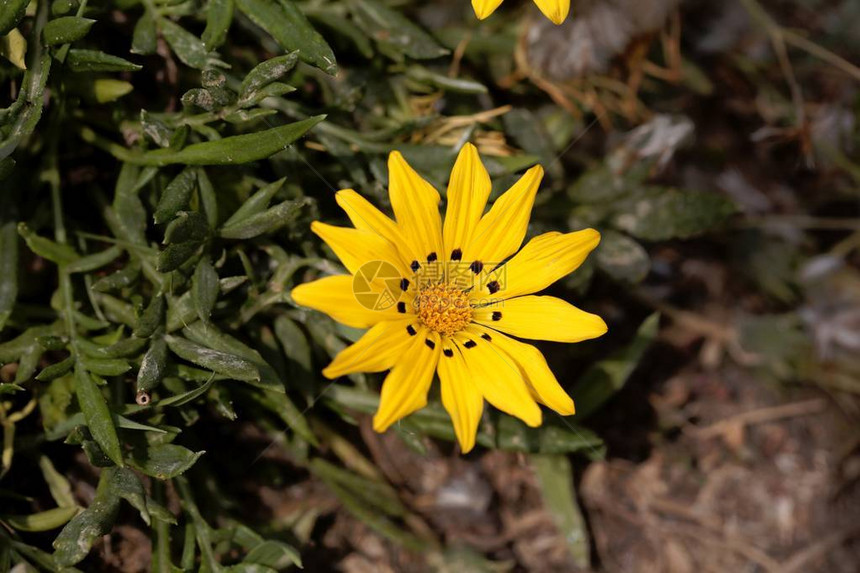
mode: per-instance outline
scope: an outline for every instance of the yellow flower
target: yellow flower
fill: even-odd
[[[567,18],[570,7],[570,0],[533,0],[542,13],[554,23],[560,25]],[[472,5],[478,19],[482,20],[488,17],[496,10],[503,0],[472,0]]]
[[[314,221],[311,227],[332,249],[351,274],[330,276],[296,287],[291,294],[296,304],[316,309],[349,326],[369,329],[357,342],[340,352],[322,374],[331,379],[351,373],[390,371],[383,383],[379,407],[372,422],[375,430],[382,433],[395,422],[425,406],[434,373],[439,373],[442,403],[450,415],[463,453],[472,450],[485,399],[492,405],[534,427],[542,423],[541,403],[563,415],[575,414],[574,403],[558,383],[538,348],[512,337],[573,343],[601,336],[608,330],[603,320],[556,297],[533,295],[576,269],[601,240],[593,228],[571,233],[548,232],[532,239],[521,249],[536,193],[544,173],[540,166],[532,167],[484,213],[491,188],[490,178],[473,145],[466,144],[456,160],[447,190],[447,209],[444,225],[439,212],[440,194],[410,167],[398,151],[389,156],[389,194],[396,221],[389,218],[352,189],[340,190],[335,198],[356,228],[342,228]]]

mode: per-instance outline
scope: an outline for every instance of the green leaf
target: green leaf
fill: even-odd
[[[267,540],[250,550],[242,562],[261,565],[279,571],[285,569],[291,565],[302,567],[300,555],[296,549],[285,543],[278,541]]]
[[[224,222],[224,227],[228,227],[265,210],[271,200],[274,196],[281,188],[286,180],[286,178],[282,178],[263,187],[246,200],[234,214]]]
[[[211,51],[216,49],[224,43],[228,31],[232,22],[234,7],[234,0],[209,0],[206,21],[206,26],[202,35],[202,40],[207,50]]]
[[[97,253],[84,256],[70,263],[66,267],[66,271],[70,273],[84,273],[92,271],[102,267],[112,262],[123,253],[123,249],[116,245]]]
[[[204,256],[198,263],[192,281],[192,299],[194,303],[197,314],[201,321],[208,321],[218,297],[220,284],[218,275],[211,263]]]
[[[208,381],[204,383],[192,390],[163,399],[157,403],[161,406],[170,406],[179,407],[191,402],[204,395],[212,386],[216,382],[214,373]]]
[[[143,67],[122,58],[99,51],[78,49],[70,49],[66,59],[66,66],[73,72],[79,73],[96,72],[110,72],[139,71]]]
[[[415,59],[432,59],[448,54],[448,50],[440,45],[434,38],[402,14],[375,0],[355,0],[351,4],[354,8],[355,23],[370,36],[375,39],[380,49],[395,60],[403,61],[404,56]]]
[[[165,18],[160,21],[161,30],[163,36],[173,51],[181,61],[190,67],[202,70],[208,66],[208,51],[202,40],[189,32],[174,22]]]
[[[189,168],[185,168],[168,184],[163,193],[155,210],[154,217],[154,221],[159,224],[172,220],[180,210],[184,210],[188,206],[196,186],[196,170]]]
[[[135,283],[140,276],[141,268],[137,263],[130,262],[123,268],[111,274],[101,278],[92,285],[91,289],[97,292],[109,292],[119,290],[127,287]]]
[[[228,137],[218,140],[192,144],[179,151],[171,149],[162,149],[150,151],[135,157],[134,161],[140,164],[162,166],[174,164],[197,165],[236,165],[264,159],[285,149],[327,116],[319,115],[297,122],[258,132]]]
[[[60,507],[33,514],[20,516],[10,515],[0,516],[0,519],[15,529],[22,531],[33,532],[39,532],[52,530],[64,525],[78,513],[79,508],[75,506],[70,507]]]
[[[243,79],[239,92],[241,98],[247,98],[258,90],[282,78],[294,68],[298,60],[298,52],[292,52],[288,54],[269,59],[259,64],[251,70],[247,76]]]
[[[617,232],[610,230],[602,233],[600,244],[595,253],[595,259],[598,267],[615,279],[633,283],[637,283],[644,279],[650,270],[651,264],[649,255],[642,245],[629,237]]]
[[[167,335],[165,339],[171,351],[181,358],[232,379],[258,382],[260,378],[259,369],[251,362],[236,355],[211,349],[177,336]]]
[[[48,485],[52,497],[59,507],[77,507],[72,492],[71,485],[64,475],[58,472],[55,468],[49,457],[42,455],[39,459],[39,465],[45,480]]]
[[[496,431],[497,447],[502,450],[520,452],[550,454],[565,454],[584,451],[592,458],[601,458],[604,452],[603,442],[594,432],[573,424],[562,418],[557,423],[555,419],[551,419],[538,428],[531,428],[515,418],[503,414],[498,420]]]
[[[197,168],[198,190],[198,195],[201,209],[204,213],[205,219],[209,227],[214,229],[218,221],[218,206],[216,192],[204,168]]]
[[[67,44],[77,41],[86,36],[95,21],[91,19],[74,16],[66,16],[49,21],[45,26],[42,33],[44,44],[48,46]]]
[[[140,512],[142,518],[148,526],[151,522],[150,514],[147,505],[146,495],[143,484],[135,473],[130,468],[108,468],[103,471],[108,473],[109,486],[114,494],[121,498],[126,500],[129,504]]]
[[[588,569],[590,565],[590,544],[587,527],[575,496],[573,474],[569,458],[557,455],[532,455],[530,460],[537,476],[545,508],[552,516],[567,545],[575,566],[579,569]]]
[[[141,315],[133,332],[134,336],[141,338],[147,338],[153,335],[157,328],[163,324],[166,305],[165,298],[160,291],[152,298],[144,311]]]
[[[640,239],[652,241],[659,241],[677,238],[687,238],[704,233],[724,223],[736,211],[733,203],[725,197],[713,192],[698,192],[655,187],[640,196],[614,204],[615,214],[611,220],[616,227]]]
[[[202,242],[189,241],[187,242],[179,243],[168,245],[167,248],[160,253],[156,265],[156,269],[161,272],[165,273],[179,269],[185,263],[196,253]]]
[[[53,546],[55,550],[54,557],[57,564],[62,567],[68,567],[77,564],[85,558],[95,542],[110,531],[117,517],[120,505],[120,499],[111,489],[108,484],[110,473],[105,470],[101,475],[95,497],[88,508],[74,517],[63,529],[54,541]]]
[[[0,331],[2,331],[15,306],[18,290],[18,234],[14,221],[8,221],[0,224]]]
[[[59,264],[65,264],[77,260],[79,257],[78,253],[71,247],[67,245],[58,243],[46,238],[42,237],[31,231],[25,223],[18,224],[18,232],[24,239],[27,245],[35,254]]]
[[[64,360],[46,367],[36,376],[36,380],[47,382],[64,375],[70,371],[74,365],[75,361],[74,357],[70,356]]]
[[[105,399],[99,388],[88,372],[84,368],[79,362],[75,367],[75,389],[79,405],[83,413],[90,432],[105,454],[118,466],[123,466],[123,461],[121,447],[112,416]]]
[[[583,419],[589,416],[613,395],[622,388],[641,360],[657,333],[659,324],[659,314],[655,313],[648,317],[640,326],[633,341],[625,347],[614,353],[609,358],[599,361],[590,367],[574,387],[571,393],[575,401],[578,419]]]
[[[188,242],[200,242],[205,240],[209,234],[209,225],[205,215],[196,211],[179,211],[175,219],[172,220],[165,229],[164,238],[164,244]]]
[[[229,226],[223,226],[219,233],[222,238],[231,239],[249,239],[277,229],[296,220],[300,214],[302,209],[308,202],[304,199],[285,201],[263,212],[252,215]]]
[[[159,337],[152,340],[149,348],[142,360],[136,382],[136,392],[149,392],[158,386],[163,380],[167,364],[167,345],[163,338]]]
[[[17,26],[20,21],[24,18],[28,4],[30,0],[0,0],[0,36],[4,36]]]
[[[237,7],[253,22],[268,33],[288,52],[298,51],[302,61],[319,68],[330,75],[336,74],[337,68],[335,56],[327,42],[313,27],[295,3],[291,0],[237,0]]]
[[[131,53],[143,55],[150,55],[156,53],[157,49],[157,31],[156,20],[153,14],[150,10],[146,10],[138,20],[134,28],[132,39]]]
[[[131,466],[147,475],[163,480],[175,478],[192,467],[205,451],[194,452],[182,446],[174,444],[166,444],[148,445],[133,450],[129,462]]]
[[[101,376],[115,376],[123,374],[131,369],[131,365],[126,361],[121,359],[108,359],[94,358],[82,355],[78,357],[79,363],[88,371]]]

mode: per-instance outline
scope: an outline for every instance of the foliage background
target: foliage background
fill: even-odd
[[[0,421],[4,435],[0,481],[0,570],[285,570],[300,564],[311,570],[674,570],[853,570],[857,563],[858,391],[858,180],[858,9],[852,0],[696,2],[605,0],[574,1],[571,19],[556,29],[531,4],[508,1],[492,19],[478,23],[466,2],[235,0],[0,0]],[[292,305],[290,287],[339,267],[307,229],[312,219],[341,220],[333,191],[350,186],[386,205],[386,154],[396,148],[442,191],[458,148],[467,140],[477,144],[494,178],[494,197],[531,164],[547,169],[529,234],[596,226],[604,237],[598,252],[552,291],[607,319],[609,336],[576,346],[544,345],[552,367],[576,400],[578,415],[532,430],[493,411],[485,417],[476,453],[459,458],[448,418],[437,402],[380,437],[368,429],[379,377],[355,375],[330,386],[318,370],[359,333]]]

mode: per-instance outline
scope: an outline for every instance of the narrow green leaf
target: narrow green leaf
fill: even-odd
[[[147,475],[163,480],[175,478],[192,467],[206,451],[193,452],[184,447],[174,444],[156,444],[134,449],[129,462],[131,466]]]
[[[64,525],[78,513],[79,507],[59,507],[34,514],[20,516],[10,515],[0,516],[0,519],[15,529],[20,531],[35,532],[49,531],[60,527]]]
[[[45,26],[42,33],[44,44],[50,46],[72,43],[85,37],[96,20],[74,16],[66,16],[49,21]]]
[[[123,253],[123,249],[116,245],[97,253],[84,256],[70,263],[66,267],[66,271],[70,273],[84,273],[93,271],[106,265],[113,261]]]
[[[179,407],[191,402],[204,395],[212,386],[216,382],[214,373],[208,381],[204,383],[192,390],[163,399],[157,403],[161,406],[170,406]]]
[[[136,337],[130,337],[121,339],[109,345],[101,345],[82,339],[78,339],[78,345],[84,354],[96,358],[122,358],[136,356],[146,344],[146,340]]]
[[[15,305],[18,291],[18,234],[14,221],[8,221],[0,225],[0,331],[2,331]]]
[[[615,212],[612,221],[617,228],[643,240],[659,241],[677,238],[688,238],[709,231],[725,222],[735,211],[735,206],[728,198],[715,192],[702,192],[653,187],[641,195],[612,205]]]
[[[152,340],[149,348],[142,360],[136,382],[136,392],[150,392],[160,384],[164,377],[167,364],[167,344],[161,336]]]
[[[227,137],[218,140],[192,144],[179,151],[171,149],[160,149],[147,152],[133,159],[139,164],[163,166],[173,164],[198,165],[236,165],[264,159],[285,149],[327,116],[319,115],[297,122],[259,132]]]
[[[260,565],[278,571],[285,569],[293,565],[298,567],[302,567],[300,555],[298,551],[293,547],[285,543],[279,541],[267,540],[253,548],[246,556],[243,562]]]
[[[197,174],[199,198],[201,208],[205,215],[209,227],[213,229],[217,226],[218,220],[218,206],[216,193],[213,185],[204,168],[197,168]]]
[[[119,440],[108,405],[100,389],[81,363],[75,365],[75,389],[79,405],[84,415],[88,427],[93,437],[107,456],[118,466],[123,466],[122,452]]]
[[[367,35],[375,39],[379,48],[392,58],[401,61],[407,56],[414,59],[432,59],[448,54],[448,50],[442,46],[429,34],[404,15],[375,0],[354,0],[351,4],[354,8],[354,16],[357,25],[364,30]]]
[[[70,356],[64,360],[46,367],[36,376],[36,380],[47,382],[64,375],[70,371],[74,365],[75,361],[74,357]]]
[[[171,351],[178,356],[183,359],[233,379],[258,382],[260,378],[259,370],[253,363],[236,355],[211,349],[177,336],[167,335],[165,339]]]
[[[163,294],[159,292],[152,298],[144,311],[141,315],[133,332],[134,336],[141,338],[149,338],[163,322],[165,313],[166,303]]]
[[[189,32],[174,22],[165,18],[160,21],[161,30],[163,36],[173,51],[181,61],[190,67],[203,70],[207,66],[208,62],[208,51],[202,40]]]
[[[127,287],[135,283],[140,275],[141,269],[139,265],[131,261],[123,268],[111,274],[101,278],[92,285],[91,289],[97,292],[109,292],[119,290]]]
[[[133,63],[120,57],[93,50],[71,49],[68,53],[66,60],[67,67],[73,72],[79,73],[96,72],[111,72],[134,71],[142,70],[142,66]]]
[[[31,231],[25,223],[18,223],[18,232],[24,239],[31,251],[44,258],[52,261],[58,264],[65,264],[77,260],[79,257],[78,253],[71,247],[67,245],[57,243],[49,239],[42,237]]]
[[[277,229],[296,220],[300,214],[302,209],[308,202],[304,199],[285,201],[263,212],[255,214],[229,226],[222,227],[219,233],[221,237],[228,239],[249,239]]]
[[[87,555],[95,542],[110,531],[117,517],[120,505],[120,499],[111,489],[108,484],[109,472],[103,472],[100,478],[95,497],[88,508],[74,517],[63,529],[54,541],[53,546],[55,550],[54,557],[57,564],[62,567],[70,567],[82,561]]]
[[[206,26],[202,35],[202,42],[209,51],[215,50],[224,43],[228,31],[232,22],[234,6],[234,0],[209,0],[206,20]]]
[[[196,171],[190,168],[185,168],[168,184],[163,193],[155,210],[154,217],[155,222],[159,224],[173,219],[176,215],[178,211],[183,210],[188,206],[196,186]]]
[[[318,68],[333,76],[337,71],[335,55],[325,40],[313,27],[295,3],[291,0],[237,0],[237,7],[258,26],[267,32],[288,52],[299,51],[299,57],[305,62]]]
[[[121,498],[126,500],[131,506],[138,510],[142,518],[148,526],[151,522],[151,517],[147,506],[146,493],[140,478],[129,468],[118,468],[114,467],[103,470],[108,473],[109,486],[114,494]]]
[[[79,363],[88,371],[101,376],[115,376],[123,374],[131,369],[131,365],[126,361],[121,359],[94,358],[88,356],[82,355],[78,357]]]
[[[265,210],[271,200],[274,196],[281,188],[286,180],[286,178],[282,178],[265,186],[256,192],[245,201],[241,205],[232,216],[225,221],[223,226],[228,227]]]
[[[595,261],[600,269],[616,279],[636,283],[644,279],[650,270],[651,264],[650,258],[647,252],[641,244],[627,236],[612,230],[608,230],[602,233],[601,242],[595,253]]]
[[[52,497],[59,507],[78,507],[72,493],[71,485],[64,475],[57,471],[48,456],[42,455],[39,459],[39,465],[45,480],[48,485]]]
[[[242,81],[239,93],[241,98],[246,98],[258,90],[282,78],[294,68],[298,60],[298,52],[291,52],[291,53],[266,60],[254,67]]]
[[[197,314],[201,321],[208,321],[218,297],[219,291],[219,278],[217,273],[208,259],[204,257],[198,263],[192,281],[192,299],[194,303]]]
[[[138,19],[133,32],[131,52],[135,54],[146,55],[150,55],[156,53],[157,47],[157,31],[156,20],[153,14],[150,10],[145,10],[142,16]]]
[[[579,569],[588,569],[590,565],[590,543],[586,524],[575,496],[573,473],[568,457],[557,455],[532,455],[530,460],[537,476],[545,508],[552,516],[566,543],[574,564]]]

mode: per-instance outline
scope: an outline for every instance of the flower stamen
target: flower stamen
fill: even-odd
[[[471,322],[472,312],[468,294],[461,289],[445,283],[441,283],[429,286],[421,291],[416,299],[417,313],[419,319],[425,326],[434,331],[446,335],[451,335],[462,330]]]

